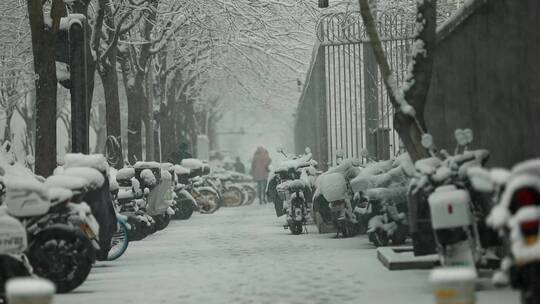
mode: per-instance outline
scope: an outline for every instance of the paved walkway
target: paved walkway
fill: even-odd
[[[391,272],[382,266],[376,258],[376,252],[365,237],[346,239],[334,239],[332,234],[319,235],[314,226],[308,227],[310,234],[294,236],[282,228],[282,221],[276,218],[272,205],[231,208],[223,208],[211,216],[195,214],[189,221],[172,222],[167,229],[139,242],[132,243],[125,255],[115,262],[98,263],[86,283],[71,294],[57,296],[55,304],[132,303],[146,304],[157,303],[372,303],[426,304],[434,302],[427,281],[428,271],[403,271]],[[519,303],[517,294],[508,290],[490,290],[480,292],[480,304],[506,304]]]

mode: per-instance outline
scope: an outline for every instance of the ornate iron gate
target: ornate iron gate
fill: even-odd
[[[367,150],[367,157],[377,159],[387,159],[398,152],[400,148],[399,136],[393,129],[393,111],[362,22],[359,12],[322,15],[317,27],[318,42],[314,49],[312,60],[298,107],[295,128],[295,140],[297,153],[302,152],[305,147],[310,147],[322,166],[334,164],[339,157],[365,159]],[[378,28],[385,51],[398,82],[403,82],[407,73],[410,50],[414,33],[413,16],[400,12],[377,13]]]

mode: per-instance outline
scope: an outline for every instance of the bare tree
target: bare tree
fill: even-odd
[[[433,53],[436,41],[437,11],[437,0],[425,0],[417,2],[416,38],[412,56],[411,71],[403,88],[399,88],[391,70],[384,52],[368,0],[359,0],[362,18],[376,58],[380,68],[383,80],[387,89],[392,106],[395,110],[394,119],[394,126],[412,159],[417,160],[429,156],[428,151],[421,145],[421,138],[426,130],[424,119],[424,111],[426,99],[430,84],[433,64]]]

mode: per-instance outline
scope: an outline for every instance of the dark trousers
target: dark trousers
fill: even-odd
[[[257,181],[257,191],[259,199],[259,203],[261,204],[266,203],[265,195],[267,182],[266,180],[261,180],[263,181]]]

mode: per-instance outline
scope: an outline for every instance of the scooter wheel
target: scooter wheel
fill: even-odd
[[[50,280],[56,285],[57,293],[66,293],[71,291],[80,286],[86,279],[91,270],[93,261],[95,257],[95,250],[88,239],[73,232],[57,229],[38,234],[32,241],[29,251],[28,257],[36,275]]]
[[[185,220],[189,219],[192,215],[194,210],[192,203],[192,201],[187,199],[177,201],[177,204],[178,208],[174,216],[172,217],[176,220]]]
[[[128,229],[124,222],[117,220],[117,229],[111,240],[111,247],[108,253],[107,260],[112,261],[117,259],[123,255],[127,249],[129,244]]]
[[[292,234],[295,235],[300,235],[303,231],[303,224],[300,222],[295,222],[290,225],[289,224],[289,228]]]
[[[380,247],[387,246],[389,242],[389,239],[387,234],[384,230],[380,229],[376,229],[375,231],[368,233],[369,239],[376,247]]]

